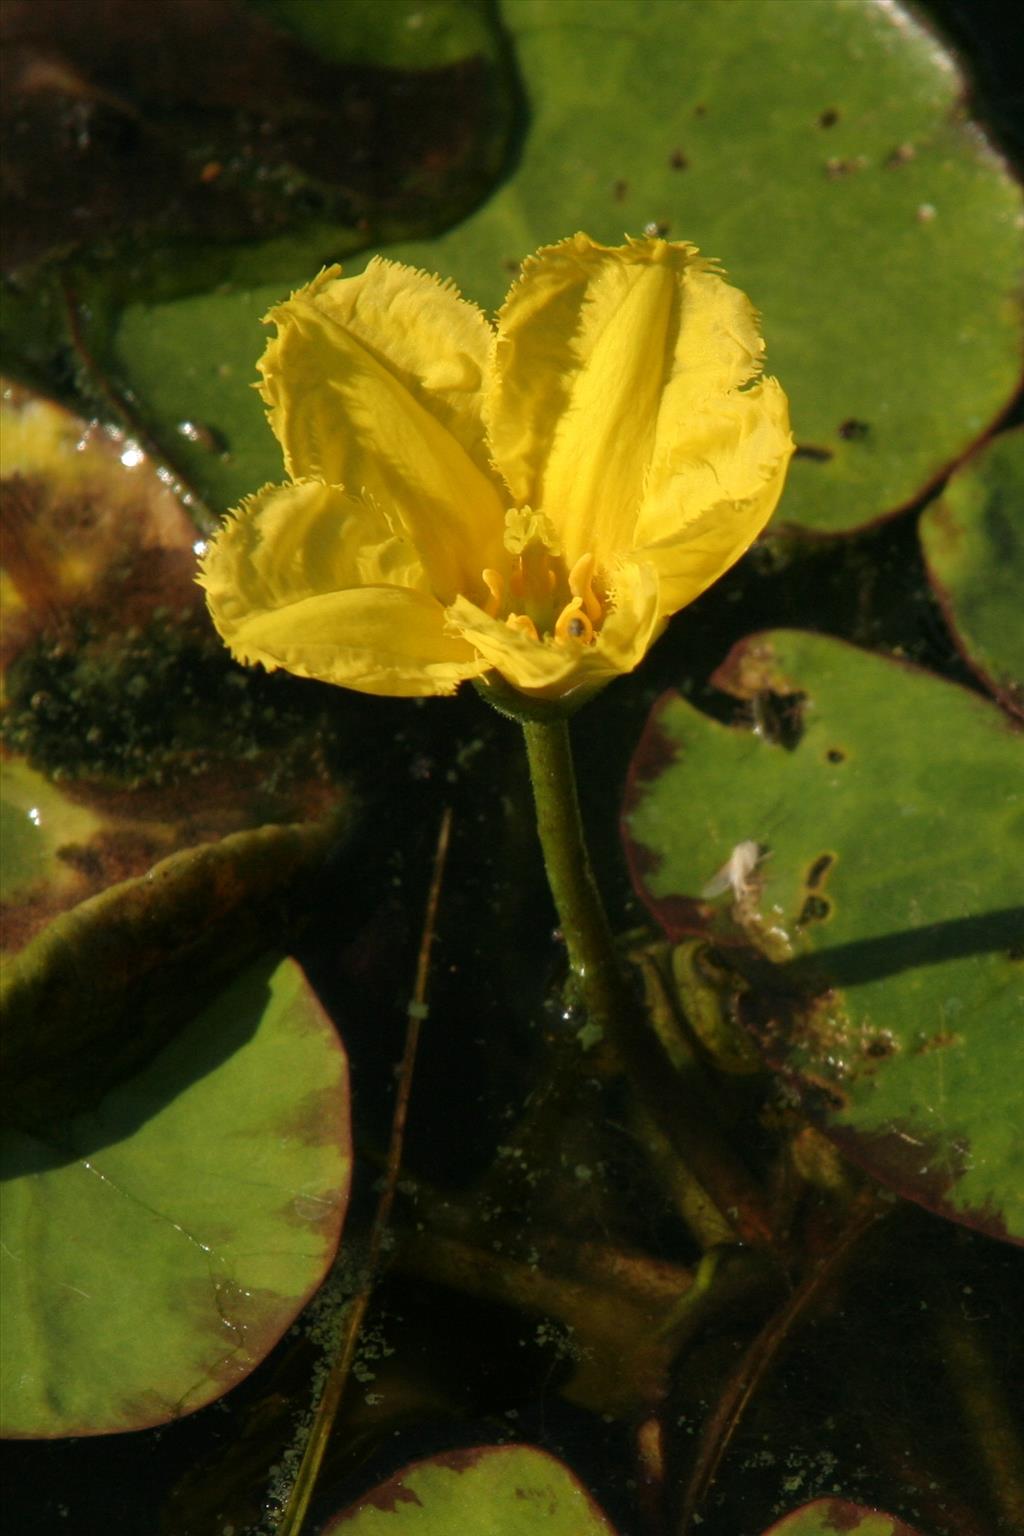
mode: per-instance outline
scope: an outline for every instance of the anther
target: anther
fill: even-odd
[[[482,571],[482,579],[490,594],[490,598],[484,606],[484,611],[491,617],[496,617],[500,608],[503,595],[504,583],[500,572],[491,568],[487,568]]]
[[[579,599],[586,616],[592,624],[597,624],[603,616],[602,606],[592,587],[594,564],[594,557],[592,553],[586,553],[577,560],[568,575],[569,588],[573,598]]]
[[[514,630],[536,641],[540,638],[533,620],[527,614],[510,614],[506,621],[507,625]]]

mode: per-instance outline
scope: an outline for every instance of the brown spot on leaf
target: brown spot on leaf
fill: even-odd
[[[754,635],[737,642],[711,676],[710,681],[713,686],[737,698],[751,700],[756,694],[771,692],[782,694],[795,692],[794,687],[779,669],[775,652],[770,640],[766,636]]]
[[[903,142],[895,147],[885,159],[884,163],[885,169],[896,169],[908,163],[916,158],[916,148],[911,142]]]
[[[833,127],[839,120],[840,114],[836,108],[827,108],[820,113],[817,121],[819,128],[826,129]]]
[[[868,436],[870,429],[869,424],[859,419],[851,417],[841,422],[837,430],[839,437],[845,441],[860,441]]]
[[[793,457],[810,461],[823,463],[831,460],[834,456],[832,449],[824,446],[802,443],[797,443]]]
[[[941,1030],[918,1041],[913,1051],[913,1055],[926,1055],[936,1050],[940,1050],[961,1042],[964,1037],[951,1030]]]
[[[848,157],[831,157],[825,162],[824,173],[829,180],[838,180],[843,179],[863,169],[867,162],[863,155]]]
[[[432,1464],[442,1465],[460,1474],[470,1469],[476,1465],[488,1455],[493,1453],[493,1448],[485,1446],[481,1447],[456,1448],[438,1455],[432,1459]]]
[[[669,167],[675,170],[684,170],[688,168],[689,164],[689,160],[680,148],[674,150],[669,159]]]
[[[865,1510],[846,1501],[830,1499],[821,1503],[825,1506],[821,1511],[823,1521],[835,1532],[842,1533],[856,1529],[862,1522]]]
[[[372,1508],[386,1514],[394,1513],[399,1506],[406,1504],[413,1504],[422,1507],[422,1502],[414,1491],[406,1487],[400,1474],[385,1483],[363,1495],[348,1512],[351,1517],[365,1509]]]
[[[617,202],[623,202],[629,193],[629,186],[627,181],[623,179],[619,179],[614,182],[612,188],[612,193],[613,199]]]

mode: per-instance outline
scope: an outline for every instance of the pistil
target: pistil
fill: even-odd
[[[507,577],[494,568],[482,570],[482,579],[489,595],[484,609],[490,617],[499,617],[504,609],[508,626],[538,642],[550,637],[560,644],[572,643],[591,644],[604,615],[604,604],[594,589],[595,560],[591,552],[580,556],[566,576],[563,561],[539,540],[531,540],[515,557]],[[560,583],[568,587],[569,599],[555,615],[552,600]]]

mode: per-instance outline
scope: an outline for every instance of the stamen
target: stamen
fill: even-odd
[[[490,594],[490,598],[484,606],[484,611],[491,617],[496,617],[498,613],[502,602],[504,582],[500,572],[491,568],[487,568],[482,571],[482,579]]]
[[[527,614],[510,614],[506,621],[509,627],[525,635],[534,640],[539,641],[539,634],[533,621]]]
[[[564,644],[568,640],[575,640],[583,644],[590,644],[594,637],[594,627],[588,616],[583,610],[581,597],[577,596],[562,610],[555,624],[554,637],[557,642]]]
[[[595,560],[592,553],[586,553],[577,560],[568,575],[569,588],[573,598],[579,599],[586,616],[594,626],[603,616],[602,604],[592,589],[593,572]]]

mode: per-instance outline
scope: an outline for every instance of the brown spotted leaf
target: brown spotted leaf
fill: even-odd
[[[182,504],[135,441],[86,422],[26,391],[7,386],[0,401],[4,540],[0,587],[3,627],[3,949],[15,952],[57,914],[116,883],[139,875],[173,852],[260,824],[318,818],[332,809],[340,794],[326,767],[318,696],[234,665],[211,628],[195,581],[196,533]]]

